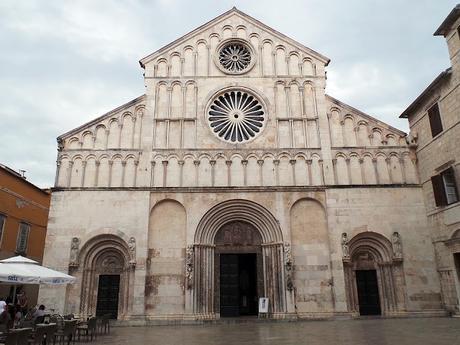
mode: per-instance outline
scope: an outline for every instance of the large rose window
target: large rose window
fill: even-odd
[[[255,95],[246,91],[240,90],[230,90],[222,93],[214,97],[208,109],[207,115],[210,127],[215,134],[222,140],[232,143],[242,143],[250,140],[256,137],[264,127],[266,119],[266,114],[263,105]]]

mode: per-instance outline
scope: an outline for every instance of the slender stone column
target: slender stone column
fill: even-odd
[[[68,174],[67,187],[70,187],[72,174],[73,170],[73,166],[74,162],[73,161],[69,161],[68,166],[69,172]]]
[[[243,172],[244,182],[244,186],[247,186],[247,169],[248,161],[246,160],[242,160],[241,163],[243,166]]]
[[[162,162],[163,168],[163,187],[166,187],[167,185],[167,170],[168,162],[167,160],[163,160]]]
[[[257,163],[259,167],[259,185],[262,186],[264,185],[263,180],[263,168],[264,160],[260,159],[256,161],[258,162]]]
[[[295,169],[296,159],[291,159],[290,161],[289,159],[290,166],[291,164],[292,178],[293,184],[294,186],[297,185],[296,180],[296,173]]]
[[[230,186],[231,186],[231,169],[232,161],[230,160],[226,160],[226,163],[225,161],[227,168],[227,185]]]
[[[311,186],[313,185],[312,176],[312,171],[311,164],[312,166],[312,161],[313,160],[309,159],[307,160],[306,160],[308,175],[308,182],[309,186]]]

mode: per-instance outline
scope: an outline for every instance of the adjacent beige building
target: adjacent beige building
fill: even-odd
[[[444,313],[441,297],[441,289],[424,201],[425,181],[420,182],[414,153],[402,132],[326,94],[326,69],[330,60],[234,8],[141,60],[147,93],[58,138],[59,147],[55,186],[53,190],[44,263],[75,275],[78,283],[66,288],[42,289],[40,297],[47,306],[81,315],[110,313],[119,319],[155,322],[210,320],[222,317],[257,314],[259,297],[267,297],[269,318],[320,318],[377,314],[388,316],[439,315]]]
[[[442,36],[446,39],[451,62],[451,67],[442,72],[400,116],[409,120],[411,145],[415,150],[417,156],[418,168],[426,206],[429,225],[432,229],[432,238],[436,254],[444,307],[450,312],[459,313],[460,280],[460,208],[459,190],[460,172],[460,22],[460,5],[457,5],[433,35]]]

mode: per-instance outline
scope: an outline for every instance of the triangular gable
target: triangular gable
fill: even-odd
[[[203,31],[217,24],[226,19],[233,14],[237,14],[255,26],[270,33],[280,39],[286,41],[299,49],[323,62],[327,66],[331,60],[323,55],[309,48],[287,36],[277,31],[265,24],[250,16],[234,7],[233,8],[197,28],[156,51],[141,59],[139,62],[142,68],[145,68],[145,64],[157,58],[170,49],[175,47],[197,35]]]
[[[57,138],[58,142],[59,142],[87,129],[92,127],[105,120],[108,118],[112,117],[118,113],[122,112],[128,108],[142,104],[143,102],[145,103],[146,96],[145,94],[141,96],[134,99],[100,116],[95,119],[80,126],[65,133],[61,135]]]
[[[347,104],[340,101],[329,95],[326,95],[326,99],[331,103],[331,106],[336,106],[344,111],[355,115],[356,116],[360,117],[367,122],[371,123],[375,126],[380,127],[385,130],[401,137],[406,136],[406,133],[379,120],[374,117],[363,112]]]

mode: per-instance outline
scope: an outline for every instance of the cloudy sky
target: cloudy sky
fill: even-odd
[[[122,1],[0,0],[0,162],[16,170],[25,169],[28,180],[42,187],[50,187],[54,182],[56,151],[56,137],[144,93],[142,73],[138,60],[234,6],[283,33],[330,58],[327,93],[398,128],[407,131],[406,121],[398,119],[399,115],[416,96],[443,70],[450,65],[444,38],[431,36],[458,0],[272,0],[244,1],[128,0]]]

